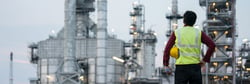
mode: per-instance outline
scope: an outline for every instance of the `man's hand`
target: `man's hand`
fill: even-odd
[[[164,66],[164,71],[165,71],[167,75],[172,75],[172,69],[168,66]]]
[[[201,60],[199,64],[201,67],[204,67],[206,62],[202,60]]]

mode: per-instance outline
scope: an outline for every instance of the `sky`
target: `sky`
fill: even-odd
[[[29,63],[30,58],[29,52],[31,51],[26,47],[33,42],[38,42],[47,39],[53,29],[56,33],[63,27],[64,23],[64,0],[0,0],[0,39],[1,37],[0,44],[0,84],[9,84],[9,68],[10,63],[9,58],[10,52],[13,52],[14,56],[14,60],[13,62],[14,68],[13,72],[14,76],[14,84],[29,84],[29,79],[36,76],[36,65]],[[156,59],[159,62],[156,62],[156,66],[162,66],[162,55],[164,44],[166,40],[165,33],[168,27],[168,21],[165,17],[166,14],[170,13],[169,7],[171,7],[171,0],[140,0],[141,3],[145,5],[146,11],[145,16],[146,14],[146,29],[153,29],[157,33],[157,37],[158,41],[156,45],[156,50],[157,54]],[[125,40],[123,41],[127,42],[132,38],[129,34],[129,27],[131,20],[129,13],[132,9],[132,3],[137,0],[108,0],[108,31],[114,30],[113,34],[116,34],[118,39]],[[248,0],[237,0],[236,5],[236,13],[237,31],[239,36],[236,41],[238,46],[243,42],[241,40],[245,38],[250,39],[250,36],[248,26],[250,18],[250,11],[248,10],[250,1]],[[196,25],[200,25],[205,19],[205,8],[199,7],[199,0],[178,0],[179,13],[182,15],[186,10],[192,10],[196,12],[198,16],[198,19]],[[91,14],[91,17],[95,18],[94,14]],[[178,26],[183,26],[180,20],[180,25]]]

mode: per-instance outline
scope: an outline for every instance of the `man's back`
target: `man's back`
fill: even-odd
[[[175,34],[176,38],[175,40],[175,44],[179,50],[179,57],[176,61],[176,65],[194,64],[198,64],[200,61],[201,39],[201,31],[190,26],[186,26],[182,28],[176,30],[174,34]]]

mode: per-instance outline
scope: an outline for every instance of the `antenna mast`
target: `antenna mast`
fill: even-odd
[[[13,53],[11,51],[10,56],[10,77],[9,84],[13,84]]]

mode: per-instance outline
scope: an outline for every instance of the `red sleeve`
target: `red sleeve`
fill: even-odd
[[[168,41],[166,46],[165,47],[163,58],[163,64],[164,66],[168,66],[169,65],[170,51],[171,47],[172,48],[175,43],[175,41],[176,37],[174,33],[172,33]]]
[[[210,58],[215,50],[215,43],[214,43],[212,39],[211,41],[211,38],[207,36],[204,32],[202,32],[202,36],[201,39],[202,43],[207,44],[205,45],[209,48],[208,49],[203,59],[203,61],[208,62],[210,62]]]

